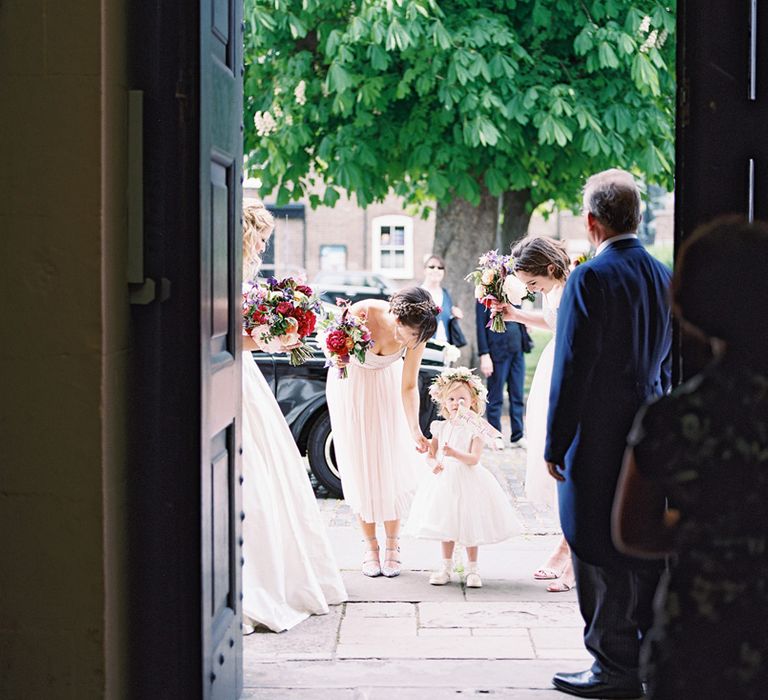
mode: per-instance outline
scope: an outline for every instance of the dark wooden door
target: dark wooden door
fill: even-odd
[[[241,571],[241,515],[240,433],[241,368],[240,337],[241,224],[242,110],[242,37],[240,0],[201,0],[200,67],[200,233],[201,425],[201,523],[203,659],[203,697],[224,700],[238,697],[242,688]]]
[[[768,38],[768,2],[761,0],[703,3],[692,0],[681,0],[678,5],[678,78],[675,209],[676,244],[680,244],[699,225],[719,215],[737,213],[752,218],[768,218]],[[701,365],[696,348],[684,349],[682,372],[678,364],[677,371],[687,377]]]

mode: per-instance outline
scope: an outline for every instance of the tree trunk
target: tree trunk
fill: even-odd
[[[501,243],[500,247],[502,252],[509,254],[511,245],[527,235],[528,228],[533,208],[531,200],[531,193],[529,189],[513,191],[507,191],[502,196]]]
[[[475,310],[474,287],[463,278],[476,267],[479,256],[496,247],[496,237],[498,206],[498,198],[484,191],[478,206],[474,206],[464,199],[456,198],[447,205],[438,204],[436,212],[434,251],[445,259],[446,265],[444,284],[452,296],[455,305],[463,311],[464,317],[461,324],[469,344],[463,348],[460,363],[469,366],[477,366],[477,341],[475,327]]]

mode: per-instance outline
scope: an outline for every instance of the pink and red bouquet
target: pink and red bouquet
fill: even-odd
[[[328,358],[326,367],[336,366],[339,371],[339,377],[345,379],[348,375],[347,365],[353,355],[361,364],[365,362],[366,352],[375,344],[365,323],[366,317],[364,312],[357,317],[350,312],[350,305],[349,301],[338,299],[337,303],[342,309],[341,314],[335,318],[331,317],[322,323],[326,334],[321,342],[324,352]]]
[[[505,332],[505,324],[501,313],[497,313],[492,307],[494,303],[506,303],[518,305],[525,299],[533,300],[533,296],[528,290],[526,286],[514,273],[514,257],[501,255],[496,251],[489,251],[480,257],[478,261],[478,268],[464,278],[475,285],[475,296],[478,301],[491,311],[491,319],[488,324],[491,331],[501,333]]]
[[[263,282],[252,286],[243,293],[243,329],[253,338],[260,349],[266,352],[288,352],[290,364],[294,366],[301,364],[314,355],[305,342],[306,337],[314,332],[318,316],[321,312],[321,304],[310,287],[299,283],[292,278],[286,278],[280,281],[274,278],[268,278]]]

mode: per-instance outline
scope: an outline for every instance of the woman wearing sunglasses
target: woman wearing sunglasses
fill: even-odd
[[[443,258],[435,254],[431,254],[425,259],[424,268],[424,281],[421,287],[430,293],[435,304],[440,307],[441,311],[437,318],[438,323],[437,330],[433,339],[448,342],[458,347],[465,345],[466,341],[456,323],[451,324],[451,319],[460,319],[464,316],[460,308],[454,306],[449,292],[442,285],[445,274],[445,264]]]

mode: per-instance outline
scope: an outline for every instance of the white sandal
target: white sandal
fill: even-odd
[[[361,570],[364,575],[370,577],[379,577],[382,573],[379,558],[379,554],[380,550],[377,541],[377,537],[363,539],[363,541],[372,542],[376,542],[377,546],[374,550],[369,546],[364,557]]]
[[[401,571],[399,555],[400,551],[399,545],[394,548],[388,547],[385,548],[385,553],[384,564],[381,568],[381,572],[385,577],[392,578],[400,575]],[[399,536],[397,537],[387,537],[387,544],[392,541],[396,543],[399,542]],[[390,552],[395,552],[395,557],[386,554]],[[393,566],[389,566],[390,563],[395,565]]]

